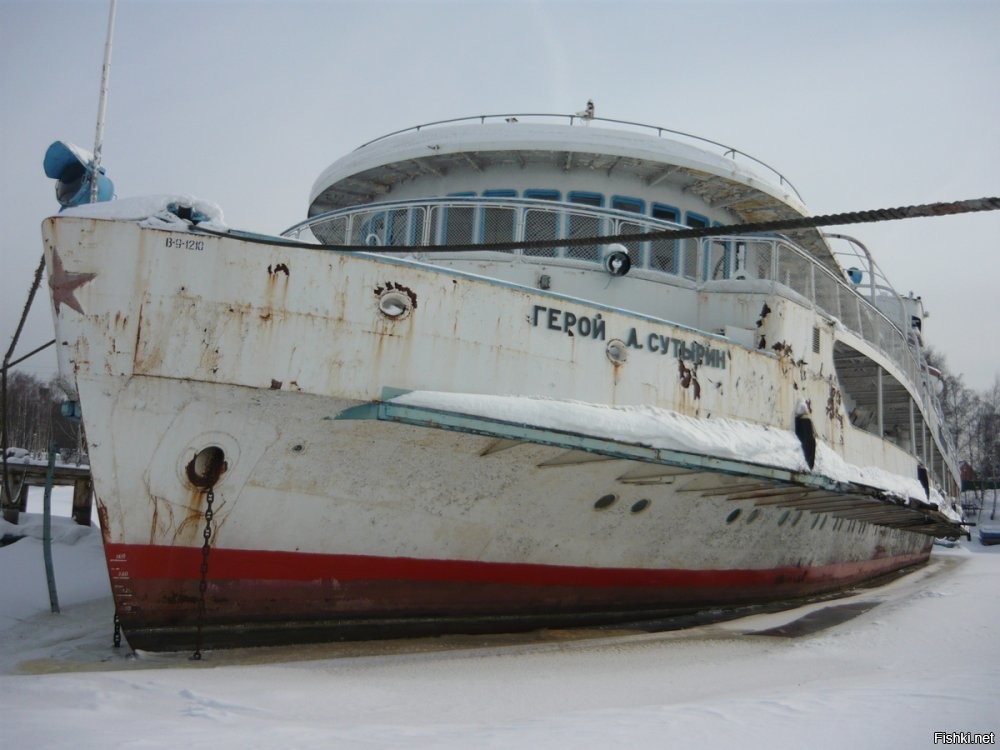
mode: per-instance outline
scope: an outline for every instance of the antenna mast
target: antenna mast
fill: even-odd
[[[96,130],[91,179],[90,202],[97,202],[98,194],[98,178],[100,171],[101,152],[102,148],[104,124],[107,104],[108,84],[110,69],[113,34],[115,21],[117,0],[111,0],[106,42],[102,72],[97,123]]]

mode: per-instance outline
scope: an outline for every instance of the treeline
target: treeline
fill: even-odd
[[[1000,479],[1000,375],[996,378],[992,387],[981,393],[976,392],[966,386],[961,375],[956,375],[948,371],[944,357],[932,350],[926,350],[928,363],[941,372],[942,387],[939,396],[944,416],[945,426],[956,450],[956,457],[962,469],[963,486],[981,493],[983,488],[996,486]]]
[[[37,456],[44,456],[48,451],[50,442],[54,441],[64,460],[82,459],[85,451],[80,424],[62,416],[61,406],[66,396],[54,379],[46,382],[28,373],[12,370],[7,373],[6,402],[0,404],[0,418],[6,418],[7,448],[19,448]]]

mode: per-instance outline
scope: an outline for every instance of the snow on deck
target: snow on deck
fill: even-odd
[[[532,397],[413,391],[391,399],[392,403],[466,414],[650,447],[742,461],[797,472],[809,472],[799,440],[792,431],[724,418],[701,419],[650,406],[615,406]],[[824,443],[818,441],[814,473],[839,481],[878,488],[899,499],[925,497],[924,489],[916,478],[907,478],[873,466],[859,467],[848,463]],[[930,501],[939,504],[941,511],[958,520],[958,515],[946,508],[941,495],[932,488]]]
[[[189,209],[200,225],[217,231],[226,231],[222,210],[217,204],[185,194],[167,194],[124,198],[110,201],[86,204],[62,211],[60,216],[64,216],[131,221],[140,222],[143,226],[174,231],[185,231],[190,225],[176,214],[177,209]]]

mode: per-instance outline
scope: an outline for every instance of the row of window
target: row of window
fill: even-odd
[[[679,224],[683,213],[677,207],[626,196],[605,196],[596,192],[570,191],[565,195],[552,189],[529,189],[520,193],[510,189],[452,193],[448,198],[529,199],[539,203],[505,204],[480,203],[388,207],[365,212],[350,230],[345,224],[339,231],[336,225],[347,220],[346,216],[336,218],[322,233],[325,242],[390,246],[411,246],[424,243],[459,246],[520,241],[528,242],[628,234],[641,234],[655,229],[661,221]],[[634,266],[695,279],[697,263],[697,241],[650,240],[626,243]],[[524,248],[522,254],[535,257],[563,257],[592,262],[602,261],[603,245],[596,244],[546,248]],[[710,225],[706,216],[686,211],[683,216],[686,226],[700,228]],[[616,213],[599,213],[607,201]]]
[[[674,206],[657,202],[649,204],[647,214],[647,201],[627,196],[612,195],[608,204],[605,194],[586,191],[569,191],[566,195],[566,201],[570,203],[602,208],[607,204],[611,209],[648,216],[656,219],[681,224],[682,211]],[[562,201],[561,191],[546,189],[529,189],[524,191],[521,197],[539,200]],[[706,216],[688,210],[684,215],[684,225],[694,228],[701,228],[710,225]],[[482,197],[505,198],[515,198],[519,196],[516,190],[487,190],[482,192]],[[471,192],[450,193],[447,197],[475,197],[477,193]]]
[[[608,225],[608,219],[583,211],[575,213],[571,210],[552,211],[528,208],[524,213],[523,239],[528,241],[596,236],[611,233],[641,233],[650,225],[633,223],[623,218],[613,220],[613,226]],[[442,223],[440,242],[445,245],[510,241],[515,235],[515,215],[508,207],[482,208],[477,220],[474,210],[451,206],[445,212]],[[694,277],[696,249],[673,241],[628,243],[635,265],[672,274]],[[586,208],[604,208],[607,201],[611,209],[636,215],[637,223],[644,217],[680,224],[682,213],[678,207],[656,202],[650,204],[639,198],[615,195],[608,200],[603,194],[586,191],[571,191],[566,194],[565,202]],[[601,246],[570,246],[563,249],[543,248],[525,249],[522,254],[537,257],[559,256],[595,262],[601,261]],[[522,192],[520,197],[543,201],[560,202],[564,199],[560,191],[548,189],[529,189]],[[683,214],[685,225],[696,228],[708,226],[710,221],[703,215],[688,211]],[[516,190],[486,190],[480,196],[488,198],[519,198]],[[475,192],[460,192],[447,197],[476,198]]]

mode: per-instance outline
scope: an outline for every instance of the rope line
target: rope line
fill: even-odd
[[[340,245],[318,244],[241,232],[237,230],[220,231],[193,225],[193,229],[202,233],[260,243],[347,252],[392,253],[408,252],[440,253],[473,252],[584,246],[598,244],[669,240],[758,233],[916,218],[924,218],[978,212],[1000,210],[1000,197],[986,197],[976,199],[830,214],[826,215],[709,227],[661,230],[652,232],[526,241],[483,243],[466,246],[417,245],[394,246]]]
[[[11,343],[4,357],[2,369],[0,369],[0,404],[3,410],[0,419],[0,453],[2,453],[2,477],[3,501],[0,505],[12,504],[16,501],[11,494],[7,457],[8,442],[7,373],[8,369],[11,365],[10,360],[16,347],[34,298],[40,284],[45,264],[44,253],[34,274],[33,282]],[[22,361],[30,355],[20,358],[18,362]]]

